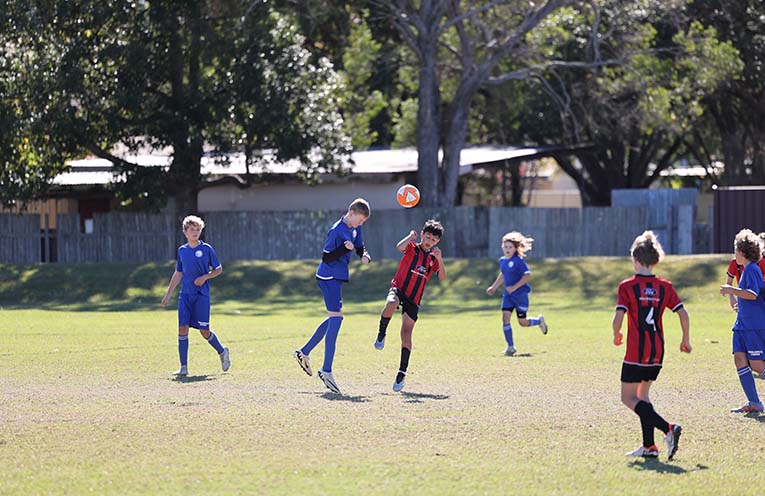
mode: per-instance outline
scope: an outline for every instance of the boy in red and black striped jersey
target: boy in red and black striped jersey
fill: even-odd
[[[398,307],[402,306],[402,317],[401,336],[402,344],[400,366],[392,389],[397,392],[403,390],[412,346],[412,332],[418,317],[419,305],[426,285],[432,273],[437,273],[439,280],[444,281],[447,275],[440,249],[436,247],[442,237],[444,229],[440,222],[431,219],[426,221],[420,235],[421,241],[416,243],[417,233],[413,230],[397,244],[397,249],[404,254],[392,282],[381,316],[378,334],[374,345],[377,350],[383,350],[388,325],[393,314]]]
[[[681,352],[691,353],[689,337],[690,322],[688,314],[670,282],[653,274],[653,269],[663,257],[663,249],[652,231],[646,231],[633,241],[631,253],[635,275],[622,281],[618,286],[617,304],[612,326],[615,346],[621,345],[623,338],[621,331],[624,315],[628,315],[628,331],[626,352],[621,373],[621,398],[623,403],[640,417],[644,444],[626,456],[658,457],[658,450],[654,441],[654,428],[658,429],[665,433],[669,461],[675,455],[682,430],[680,425],[667,423],[654,409],[649,397],[649,391],[652,383],[657,378],[662,366],[664,355],[664,336],[662,318],[665,307],[678,314],[682,330]]]

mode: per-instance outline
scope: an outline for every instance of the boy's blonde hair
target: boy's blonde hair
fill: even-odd
[[[182,222],[184,232],[188,227],[192,225],[196,225],[203,229],[204,229],[205,223],[199,216],[189,215],[184,218]]]
[[[362,198],[357,198],[350,203],[348,210],[353,212],[364,216],[368,218],[371,212],[370,206],[368,202]]]
[[[503,236],[502,240],[502,244],[508,241],[512,242],[515,248],[517,253],[521,258],[525,257],[526,253],[532,250],[533,238],[524,236],[522,233],[515,231],[507,233]]]
[[[761,248],[762,258],[765,258],[765,232],[760,232],[758,235],[759,240],[761,245]]]
[[[760,242],[760,237],[754,233],[749,229],[743,229],[735,236],[734,247],[735,250],[741,252],[744,257],[751,262],[758,262],[762,255],[762,248]]]
[[[657,265],[663,258],[665,254],[661,245],[656,236],[651,230],[647,230],[640,235],[636,237],[630,249],[630,254],[637,262],[645,267],[649,267]]]

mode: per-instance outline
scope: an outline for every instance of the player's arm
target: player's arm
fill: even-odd
[[[207,281],[214,278],[219,276],[223,272],[222,266],[218,266],[218,267],[207,273],[196,278],[194,282],[196,286],[201,286]]]
[[[734,311],[737,311],[737,301],[734,295],[730,294],[728,295],[729,299],[729,303],[731,307]],[[724,284],[728,285],[732,285],[734,278],[730,273],[727,273],[726,283]]]
[[[489,295],[493,295],[496,290],[500,287],[503,278],[501,270],[493,283],[488,289],[487,287],[486,293]]]
[[[757,299],[758,295],[754,292],[748,289],[744,289],[735,287],[729,284],[725,284],[720,287],[720,294],[725,295],[730,295],[741,298],[747,300],[753,300]]]
[[[334,262],[339,259],[346,254],[353,250],[353,243],[347,240],[337,248],[330,252],[324,251],[322,257],[322,261],[326,263]]]
[[[167,306],[170,298],[172,294],[182,278],[182,272],[176,270],[171,277],[166,293],[161,302],[162,306]]]
[[[405,252],[407,246],[410,241],[416,240],[417,236],[417,232],[411,229],[410,234],[403,238],[397,243],[396,247],[399,252]]]
[[[432,250],[433,255],[435,256],[438,263],[438,276],[440,281],[446,280],[447,276],[447,271],[442,257],[442,253],[440,249],[435,246]]]
[[[689,331],[690,333],[690,321],[689,316],[685,308],[681,308],[676,312],[680,321],[682,332],[682,339],[680,347],[680,352],[691,353],[692,349],[690,342]]]
[[[360,258],[362,263],[367,263],[371,262],[371,256],[366,249],[365,246],[361,245],[361,246],[356,247],[356,253]]]
[[[529,273],[525,273],[518,282],[511,286],[506,286],[506,291],[510,294],[511,294],[516,290],[522,286],[527,283],[530,278],[531,274]]]
[[[613,338],[613,343],[617,346],[621,345],[623,340],[623,336],[621,330],[623,323],[624,315],[626,314],[626,310],[622,308],[617,308],[615,312],[614,317],[612,322]]]

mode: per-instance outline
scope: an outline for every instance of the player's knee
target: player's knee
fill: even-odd
[[[211,332],[210,330],[200,329],[199,331],[202,336],[206,339],[210,338]]]
[[[189,332],[189,327],[187,326],[180,326],[178,332],[179,336],[187,336]]]
[[[528,320],[525,318],[523,318],[518,320],[519,324],[520,325],[524,327],[528,327],[529,325]]]
[[[336,317],[343,318],[343,315],[342,310],[338,310],[340,311],[328,311],[328,317]]]

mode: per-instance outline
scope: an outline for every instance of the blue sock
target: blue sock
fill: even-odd
[[[178,339],[178,348],[181,366],[186,366],[188,359],[188,350],[189,346],[188,335],[183,336],[179,334]]]
[[[751,369],[748,365],[737,370],[740,382],[748,400],[751,403],[760,404],[760,400],[756,388]]]
[[[224,349],[214,332],[210,331],[210,335],[207,339],[208,343],[220,354],[224,352]]]
[[[538,326],[540,323],[540,319],[538,318],[527,318],[527,323],[528,321],[529,326]]]
[[[325,351],[323,369],[326,372],[331,372],[336,346],[337,337],[342,323],[343,317],[337,316],[328,318],[328,323],[325,340]]]
[[[314,333],[306,344],[300,350],[303,355],[309,355],[310,353],[318,344],[324,337],[327,331],[328,324],[329,322],[329,318],[327,318],[318,326]]]
[[[510,324],[505,324],[507,325],[503,325],[503,332],[507,343],[509,347],[514,347],[514,344],[512,330],[512,325]]]

